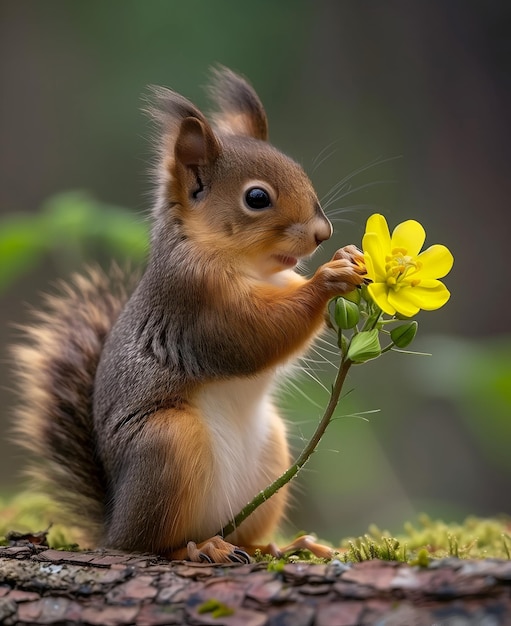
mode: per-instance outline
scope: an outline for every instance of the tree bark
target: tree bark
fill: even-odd
[[[0,623],[8,625],[21,624],[65,624],[74,623],[108,626],[135,624],[143,626],[174,624],[231,626],[357,626],[377,624],[388,626],[419,626],[465,624],[500,626],[511,624],[511,561],[495,560],[474,561],[453,559],[434,561],[425,569],[400,563],[374,560],[353,564],[345,564],[337,560],[325,565],[298,562],[268,567],[267,563],[221,566],[168,561],[152,555],[102,551],[76,552],[54,550],[30,544],[0,548]]]

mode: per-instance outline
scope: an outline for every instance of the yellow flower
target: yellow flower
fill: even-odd
[[[420,253],[426,234],[421,224],[414,220],[405,221],[396,227],[391,236],[385,218],[379,214],[374,214],[368,219],[363,240],[363,248],[368,277],[372,282],[368,287],[369,294],[382,311],[390,315],[397,313],[409,317],[416,315],[420,309],[433,310],[440,308],[448,301],[450,294],[444,284],[438,279],[443,277],[451,270],[454,260],[452,254],[445,246],[437,244]]]

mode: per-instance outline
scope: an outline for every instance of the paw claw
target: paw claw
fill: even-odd
[[[188,558],[192,561],[214,564],[215,563],[227,563],[231,562],[241,564],[250,563],[250,557],[245,551],[225,541],[220,536],[216,536],[206,541],[202,542],[198,545],[193,542],[188,542],[187,549]]]
[[[246,564],[250,563],[250,556],[244,551],[238,548],[236,548],[233,552],[228,555],[229,560],[233,562],[242,564]]]

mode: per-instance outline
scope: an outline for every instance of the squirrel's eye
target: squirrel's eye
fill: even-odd
[[[255,210],[262,210],[271,207],[271,201],[268,191],[258,187],[254,187],[247,190],[245,194],[245,202],[248,208]]]

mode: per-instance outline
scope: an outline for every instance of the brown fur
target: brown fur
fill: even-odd
[[[29,473],[38,489],[49,491],[71,516],[71,520],[83,519],[84,511],[87,515],[86,525],[87,535],[93,540],[99,541],[104,521],[105,474],[96,453],[97,447],[92,421],[93,380],[105,338],[138,278],[135,274],[127,278],[118,267],[113,267],[108,276],[98,268],[90,269],[87,275],[76,275],[69,284],[60,283],[57,294],[45,297],[45,310],[33,313],[34,322],[32,326],[21,327],[24,341],[11,349],[16,369],[20,401],[14,425],[17,442],[34,456],[29,464]]]
[[[216,561],[236,558],[233,546],[220,540],[208,540],[253,496],[284,471],[290,461],[284,426],[269,397],[277,368],[306,350],[323,325],[325,307],[331,297],[349,291],[362,282],[361,253],[349,246],[307,280],[291,270],[297,260],[311,255],[320,243],[331,235],[331,226],[322,211],[310,181],[299,165],[268,144],[266,114],[251,85],[225,68],[216,73],[214,92],[219,108],[213,127],[195,106],[175,92],[156,88],[151,112],[160,129],[157,200],[154,207],[151,250],[146,271],[130,297],[97,272],[86,279],[77,278],[61,299],[51,299],[49,314],[39,316],[39,326],[26,331],[33,347],[16,350],[22,365],[21,386],[27,396],[18,427],[25,446],[45,458],[43,476],[61,489],[56,494],[98,527],[99,544],[121,549],[147,550],[199,559],[205,554]],[[272,532],[283,514],[288,492],[285,488],[248,518],[228,539],[251,549]],[[252,188],[264,189],[269,205],[257,209],[249,205],[245,193]]]

